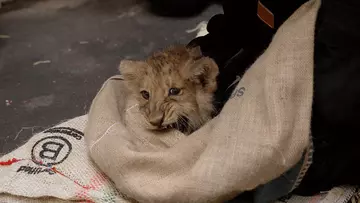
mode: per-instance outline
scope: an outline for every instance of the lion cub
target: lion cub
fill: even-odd
[[[160,130],[170,128],[176,128],[184,133],[189,134],[197,129],[211,118],[214,111],[213,102],[213,94],[217,87],[216,78],[218,74],[218,67],[212,59],[202,56],[201,52],[199,47],[193,48],[188,48],[184,46],[173,46],[154,54],[144,61],[135,61],[123,60],[120,65],[119,69],[124,78],[126,86],[138,101],[140,110],[150,125],[152,129]]]

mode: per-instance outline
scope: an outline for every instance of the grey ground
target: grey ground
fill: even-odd
[[[93,98],[103,82],[109,77],[117,73],[117,66],[122,58],[141,59],[153,51],[174,43],[185,43],[194,38],[196,33],[190,33],[186,31],[193,28],[203,20],[208,20],[215,14],[221,12],[221,8],[217,6],[212,6],[198,16],[184,19],[165,18],[156,16],[148,11],[145,2],[132,0],[18,0],[4,6],[0,10],[0,155],[9,152],[26,141],[34,133],[71,118],[86,114]]]

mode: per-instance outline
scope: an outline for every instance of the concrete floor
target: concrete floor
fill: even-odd
[[[103,82],[110,76],[118,73],[117,66],[122,58],[142,59],[150,53],[168,45],[176,43],[186,43],[195,37],[196,33],[190,33],[186,31],[193,28],[203,20],[208,20],[215,14],[221,12],[221,8],[217,6],[212,6],[198,16],[185,19],[178,19],[159,17],[152,14],[146,9],[146,5],[143,1],[125,0],[19,0],[6,6],[0,9],[0,155],[9,152],[26,141],[34,133],[45,129],[60,122],[86,113],[93,98]]]

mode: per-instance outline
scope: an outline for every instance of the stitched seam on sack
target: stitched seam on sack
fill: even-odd
[[[92,151],[93,147],[99,142],[100,142],[103,137],[106,137],[104,136],[108,134],[107,133],[111,130],[111,128],[117,124],[120,124],[118,123],[114,122],[116,123],[114,123],[109,127],[107,129],[103,134],[103,135],[100,136],[90,147],[90,151]],[[139,104],[136,104],[126,109],[124,112],[126,112],[137,106]]]
[[[292,191],[298,187],[301,183],[312,163],[313,159],[313,153],[314,149],[313,142],[311,134],[309,136],[309,144],[306,150],[306,155],[305,153],[306,158],[307,158],[303,164],[294,184],[291,190]],[[313,33],[315,32],[316,22],[317,17],[319,13],[319,10],[321,6],[321,0],[311,0],[313,1],[309,1],[308,7],[308,11],[306,12],[313,12],[314,6],[318,8],[315,8],[315,14],[311,14],[310,18],[314,18],[312,19],[314,23],[310,25],[312,29],[312,33]],[[314,34],[310,37],[310,41],[314,42]],[[312,55],[314,55],[314,48],[312,48],[311,53],[312,51]],[[312,62],[312,68],[314,68],[314,64]]]
[[[105,137],[112,127],[120,123],[114,123],[104,132],[105,133],[93,143],[90,148],[90,153],[92,153],[92,150],[95,145],[102,140],[103,137]],[[133,190],[129,187],[125,187],[129,190],[133,193]],[[119,175],[123,177],[125,176],[120,172],[119,171]],[[129,185],[129,182],[125,179],[124,179],[127,185]],[[125,194],[119,192],[120,194],[125,195]]]
[[[115,127],[113,126],[119,123],[114,123],[109,127],[108,128],[104,133],[104,134],[101,135],[90,147],[90,151],[92,151],[92,149],[99,141],[100,143],[100,141],[104,136],[105,138],[105,135],[109,132],[112,127]],[[139,104],[136,104],[126,109],[124,112],[126,112],[130,110]],[[110,78],[109,80],[113,79],[114,78]],[[100,91],[104,88],[102,87]],[[122,80],[121,77],[120,80]]]
[[[107,135],[111,128],[117,124],[119,123],[114,123],[108,128],[107,129],[103,134],[103,135],[100,136],[90,147],[90,151],[92,151],[93,147],[104,137],[106,136],[104,135]]]
[[[141,141],[142,145],[151,146],[157,149],[157,150],[162,149],[161,147],[157,146],[154,144],[150,142],[146,139],[142,138],[142,137],[137,135],[137,133],[136,133],[131,129],[128,130],[131,131],[133,136],[139,140]]]
[[[96,140],[92,146],[90,148],[90,153],[92,153],[92,149],[97,143],[101,141],[104,136],[105,138],[105,135],[109,132],[111,128],[117,124],[120,124],[118,123],[113,123],[104,133],[100,138]],[[123,181],[125,181],[126,185],[131,185],[122,173],[121,171],[118,171],[120,176],[124,177]],[[133,189],[131,187],[127,186],[124,186],[131,192],[129,193],[134,193]],[[127,195],[118,191],[122,196],[126,196],[127,198]]]
[[[305,155],[305,159],[306,159],[303,164],[298,175],[294,184],[291,190],[289,191],[292,191],[298,187],[299,186],[311,165],[312,164],[313,156],[314,147],[313,146],[313,142],[311,136],[309,136],[309,146],[308,146],[306,151],[307,151]]]
[[[356,189],[354,188],[350,188],[352,189],[346,189],[348,190],[344,193],[349,193],[343,198],[341,198],[341,197],[337,199],[336,203],[342,203],[349,202],[350,199],[355,195],[356,195]],[[343,188],[345,187],[340,187]],[[341,201],[342,200],[344,201]]]

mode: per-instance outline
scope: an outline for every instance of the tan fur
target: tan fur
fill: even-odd
[[[139,109],[150,123],[157,123],[161,120],[160,124],[156,126],[151,125],[153,129],[162,129],[170,126],[173,127],[186,123],[185,133],[189,133],[197,129],[203,124],[210,119],[214,109],[212,104],[213,98],[213,94],[217,87],[216,82],[216,78],[218,74],[218,68],[214,61],[207,57],[203,57],[199,48],[187,48],[183,46],[174,46],[152,55],[145,61],[135,61],[123,60],[120,65],[119,69],[125,80],[127,87],[135,96],[139,103]],[[169,95],[169,88],[177,88],[181,90],[178,95]],[[141,91],[148,91],[150,96],[148,100],[143,98]]]

